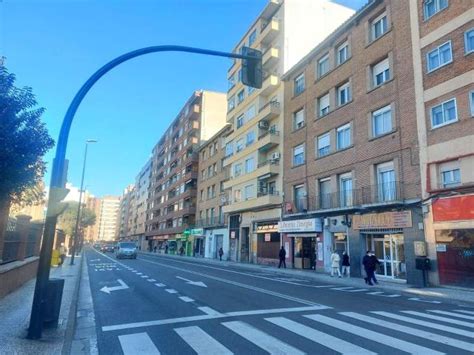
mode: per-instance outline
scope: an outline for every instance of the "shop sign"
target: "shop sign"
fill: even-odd
[[[186,236],[190,235],[191,234],[191,230],[190,229],[186,229],[183,231],[183,235]]]
[[[191,229],[190,232],[191,235],[202,235],[204,234],[204,230],[201,228],[197,228],[195,229]]]
[[[271,240],[271,233],[265,233],[264,237],[264,241],[266,242],[270,242]]]
[[[445,252],[447,251],[447,247],[446,244],[436,244],[436,251],[439,252]]]
[[[412,218],[411,211],[397,211],[395,212],[389,212],[373,214],[355,215],[353,216],[352,220],[353,230],[368,229],[381,229],[404,228],[408,228],[412,227]]]
[[[312,218],[314,219],[291,220],[278,222],[278,231],[281,233],[306,232],[322,232],[322,227],[321,220],[318,218]]]
[[[230,236],[233,240],[234,239],[236,238],[236,232],[235,231],[231,231]]]
[[[432,206],[433,214],[433,220],[436,222],[448,221],[467,220],[474,220],[474,195],[467,195],[463,196],[459,196],[439,199],[433,202]]]
[[[257,228],[257,233],[263,233],[274,232],[278,232],[278,224],[266,224],[262,225],[258,225]]]

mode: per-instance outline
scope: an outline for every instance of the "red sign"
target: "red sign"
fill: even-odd
[[[469,220],[474,220],[474,195],[467,195],[463,196],[459,196],[439,199],[433,202],[432,206],[433,212],[433,218],[435,222],[446,221]]]

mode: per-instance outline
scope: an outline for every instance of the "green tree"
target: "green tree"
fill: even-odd
[[[68,206],[64,212],[59,216],[58,223],[58,228],[62,229],[67,235],[72,236],[74,232],[77,216],[78,202],[68,202]],[[81,212],[81,218],[79,228],[83,230],[86,227],[94,225],[96,221],[96,217],[95,212],[83,206],[82,205]]]

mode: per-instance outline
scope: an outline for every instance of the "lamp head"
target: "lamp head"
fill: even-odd
[[[87,138],[86,143],[96,143],[99,141],[95,139],[88,139]]]

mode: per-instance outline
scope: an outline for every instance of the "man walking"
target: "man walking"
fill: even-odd
[[[340,257],[338,253],[334,250],[331,256],[331,277],[333,277],[335,272],[337,274],[339,278],[341,278],[340,265]]]
[[[284,247],[285,246],[281,246],[281,248],[279,252],[279,264],[278,268],[279,268],[283,265],[284,268],[286,268],[286,251]]]
[[[363,259],[363,263],[366,274],[365,282],[369,285],[373,285],[372,280],[377,284],[378,283],[376,278],[375,277],[375,273],[376,265],[380,263],[373,253],[371,251],[367,251],[366,254]]]
[[[350,277],[350,260],[349,256],[346,251],[343,252],[342,263],[342,275],[345,276]]]
[[[223,249],[224,248],[220,247],[218,252],[220,261],[222,261],[222,257],[224,253],[223,250]]]

